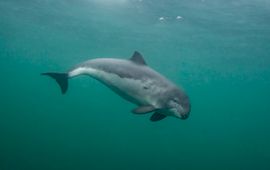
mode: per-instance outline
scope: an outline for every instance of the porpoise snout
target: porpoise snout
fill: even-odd
[[[190,114],[191,108],[191,106],[189,102],[188,101],[188,106],[187,104],[185,111],[186,109],[185,113],[181,114],[181,118],[180,119],[184,120],[188,118]]]
[[[188,118],[189,117],[189,113],[187,114],[181,115],[181,118],[180,119],[184,120]]]

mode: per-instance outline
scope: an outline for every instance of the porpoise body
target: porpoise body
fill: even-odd
[[[63,94],[68,90],[68,79],[81,75],[87,75],[99,81],[104,84],[116,93],[125,99],[137,105],[137,107],[131,111],[135,114],[144,114],[153,112],[150,121],[158,121],[163,119],[168,116],[173,116],[182,119],[188,118],[191,107],[189,98],[182,89],[148,66],[142,56],[139,52],[135,52],[129,60],[110,58],[102,58],[92,59],[79,64],[66,73],[60,73],[52,72],[42,73],[42,75],[46,75],[51,77],[56,80],[60,87]]]

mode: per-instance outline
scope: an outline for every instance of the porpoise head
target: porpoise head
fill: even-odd
[[[182,119],[186,119],[190,116],[189,115],[191,109],[191,105],[189,99],[189,98],[182,90],[177,88],[178,89],[173,89],[168,96],[166,103],[166,113],[172,116]]]

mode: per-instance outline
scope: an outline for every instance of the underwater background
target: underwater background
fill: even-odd
[[[63,169],[89,170],[102,169],[133,170],[166,170],[217,169],[222,170],[235,169],[270,170],[270,0],[114,0],[0,0],[0,170]],[[186,121],[170,117],[158,122],[149,122],[150,115],[135,115],[130,112],[136,106],[126,101],[96,80],[83,76],[72,79],[67,94],[63,95],[54,80],[41,76],[40,73],[50,71],[62,72],[85,60],[102,57],[107,57],[128,59],[136,50],[142,53],[148,65],[185,89],[191,100],[192,108],[190,116]]]

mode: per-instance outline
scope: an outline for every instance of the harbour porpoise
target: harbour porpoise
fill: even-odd
[[[87,75],[99,81],[104,84],[116,93],[125,99],[137,105],[137,107],[131,111],[135,114],[140,114],[153,113],[150,119],[152,121],[158,121],[163,119],[168,116],[171,116],[182,119],[188,119],[191,108],[189,98],[182,88],[179,87],[151,68],[146,63],[143,57],[139,52],[135,51],[131,58],[127,60],[123,59],[107,58],[100,58],[88,60],[77,65],[69,71],[64,73],[51,72],[41,73],[54,79],[55,79],[60,87],[63,94],[67,93],[69,79],[81,75]]]

